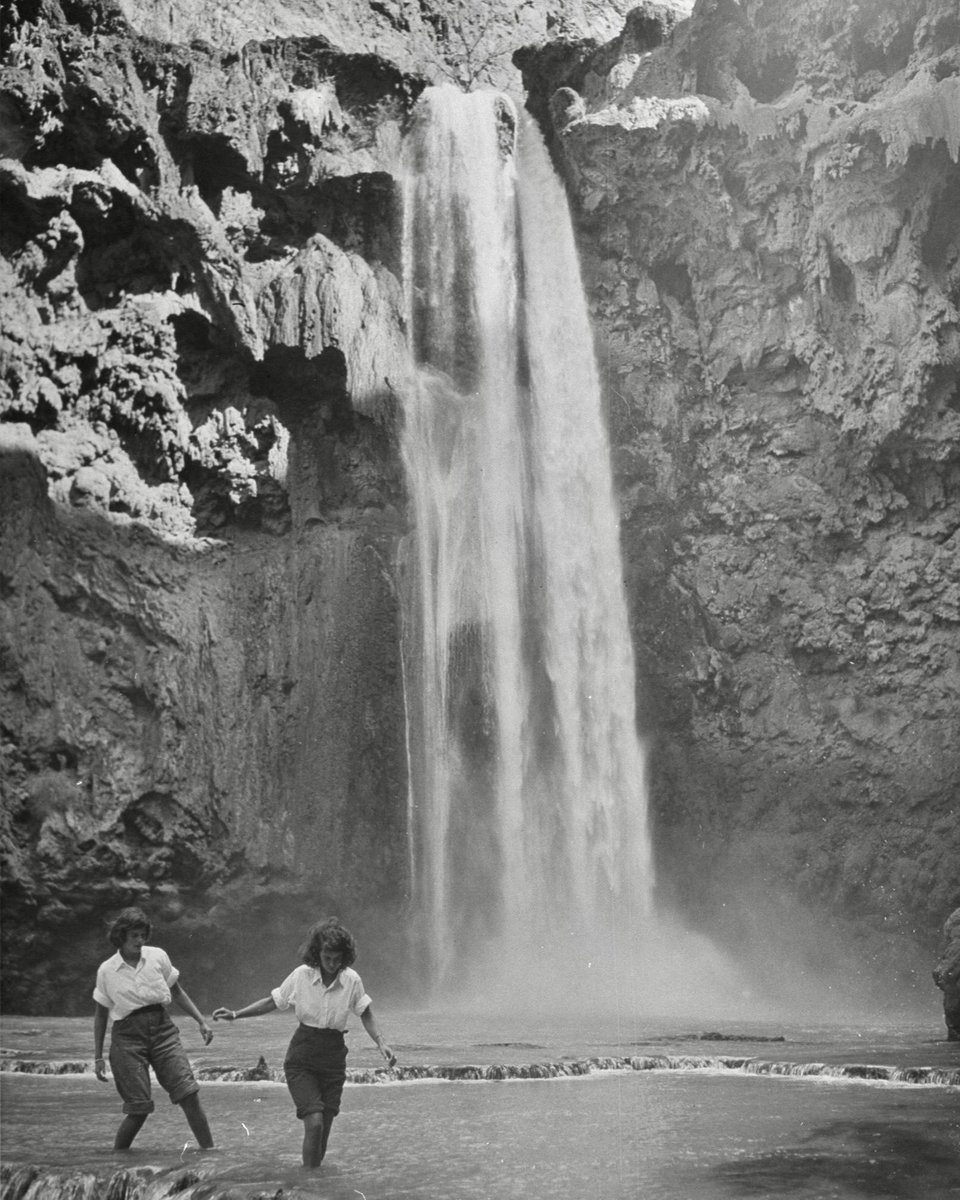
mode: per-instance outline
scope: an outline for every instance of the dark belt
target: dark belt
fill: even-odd
[[[165,1006],[159,1003],[155,1003],[138,1008],[133,1010],[120,1020],[125,1020],[133,1016],[146,1013],[155,1012],[161,1012],[165,1011]]]

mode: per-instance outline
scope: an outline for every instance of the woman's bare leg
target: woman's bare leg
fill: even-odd
[[[124,1118],[117,1130],[114,1145],[114,1150],[125,1150],[129,1148],[145,1122],[148,1114],[128,1114]]]
[[[201,1149],[207,1149],[213,1147],[213,1140],[208,1121],[200,1102],[199,1092],[195,1092],[181,1100],[181,1107],[192,1131]]]
[[[330,1132],[333,1121],[336,1114],[330,1113],[325,1111],[323,1115],[323,1127],[320,1154],[321,1160],[325,1157],[327,1150],[327,1146]]]
[[[304,1131],[302,1153],[303,1166],[309,1170],[320,1166],[323,1155],[324,1114],[320,1112],[307,1114],[303,1119]]]

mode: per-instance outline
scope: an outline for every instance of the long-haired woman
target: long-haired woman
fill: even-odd
[[[304,1127],[302,1155],[305,1168],[318,1168],[324,1157],[332,1123],[338,1112],[345,1080],[347,1051],[344,1036],[350,1014],[356,1014],[390,1066],[397,1061],[376,1025],[371,999],[365,992],[361,978],[351,966],[357,957],[355,939],[337,918],[329,918],[312,926],[301,950],[302,961],[271,994],[238,1010],[220,1007],[213,1011],[214,1020],[234,1021],[292,1007],[299,1023],[287,1049],[284,1065],[287,1086]]]

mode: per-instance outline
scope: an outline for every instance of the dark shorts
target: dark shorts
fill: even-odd
[[[296,1105],[296,1114],[299,1120],[312,1113],[324,1113],[331,1118],[339,1112],[342,1092],[346,1075],[347,1050],[343,1033],[337,1030],[319,1029],[301,1024],[295,1032],[288,1047],[284,1063],[284,1072],[288,1089]]]
[[[200,1090],[181,1042],[178,1029],[164,1009],[160,1009],[139,1010],[113,1024],[109,1057],[115,1085],[123,1101],[123,1113],[130,1115],[146,1115],[154,1111],[149,1068],[153,1069],[159,1084],[169,1095],[171,1101],[177,1104]]]

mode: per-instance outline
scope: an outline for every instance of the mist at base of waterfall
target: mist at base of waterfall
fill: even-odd
[[[429,990],[419,1000],[426,1007],[481,1014],[494,1011],[510,1015],[516,1006],[553,1018],[561,1015],[620,1022],[625,1027],[649,1028],[651,1023],[680,1020],[705,1028],[718,1021],[748,1022],[877,1025],[893,1020],[921,1022],[940,1011],[941,995],[925,970],[895,976],[886,965],[857,954],[839,932],[802,925],[728,950],[668,914],[646,917],[642,923],[540,940],[532,929],[525,944],[478,941],[463,957],[463,967],[443,988]]]

